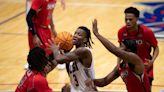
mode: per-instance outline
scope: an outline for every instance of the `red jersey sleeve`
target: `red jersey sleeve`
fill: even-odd
[[[36,92],[51,92],[53,91],[49,88],[48,83],[45,77],[41,76],[36,76],[34,80],[34,88]]]
[[[31,8],[37,11],[42,5],[44,1],[45,0],[32,0],[32,4]]]
[[[146,38],[147,42],[148,41],[151,46],[156,47],[158,43],[156,38],[152,30],[148,28],[144,27],[146,28],[144,28],[146,36],[145,34]]]
[[[121,28],[120,28],[118,32],[118,42],[121,43],[123,39],[123,33],[125,30],[125,26]]]

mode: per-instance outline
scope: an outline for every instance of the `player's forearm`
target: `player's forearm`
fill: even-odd
[[[106,83],[105,85],[105,79],[103,78],[101,79],[95,79],[93,80],[94,84],[95,85],[99,87],[103,87],[107,85]]]
[[[72,62],[73,60],[77,60],[78,58],[78,56],[73,52],[67,52],[69,53],[65,53],[63,56],[62,54],[57,56],[56,61],[60,64]]]
[[[108,74],[105,78],[98,79],[94,79],[93,81],[95,85],[99,87],[103,87],[109,84],[114,80],[119,77],[119,76],[117,72],[118,66],[116,66],[112,72]]]
[[[119,57],[120,57],[120,51],[118,47],[117,47],[112,43],[106,39],[106,38],[99,34],[96,34],[96,36],[105,47],[105,48],[111,52],[112,53]]]
[[[33,35],[37,34],[36,33],[34,29],[34,24],[32,19],[33,17],[36,13],[36,11],[32,9],[31,8],[28,14],[27,13],[26,21],[28,25],[29,30],[32,34]]]
[[[51,29],[55,29],[54,23],[52,18],[51,16],[51,20],[50,25]]]
[[[158,45],[155,49],[154,47],[153,57],[152,55],[152,61],[154,62],[157,57],[159,53],[159,50]]]
[[[52,32],[55,38],[57,35],[57,34],[54,23],[52,17],[51,18],[50,27]]]

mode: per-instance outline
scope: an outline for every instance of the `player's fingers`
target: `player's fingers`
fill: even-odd
[[[48,44],[51,44],[49,45],[54,44],[56,43],[52,41],[53,40],[48,39]]]
[[[40,46],[43,45],[41,41],[39,41],[39,44]]]
[[[61,54],[64,54],[64,50],[60,50]]]
[[[57,47],[59,47],[61,43],[59,42],[57,45]]]
[[[41,43],[40,45],[40,42],[35,42],[35,46],[38,47],[40,47]]]
[[[51,46],[47,43],[44,44],[49,48]]]

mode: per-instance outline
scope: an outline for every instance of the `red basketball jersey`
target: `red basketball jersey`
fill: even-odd
[[[137,46],[137,53],[141,59],[142,59],[144,63],[148,61],[145,61],[145,59],[151,59],[151,54],[150,56],[151,48],[152,47],[156,47],[158,42],[157,41],[152,30],[147,27],[143,25],[139,25],[139,30],[130,32],[127,31],[126,26],[123,27],[119,30],[118,35],[118,41],[121,42],[125,39],[127,39],[136,40]],[[150,75],[147,76],[153,77],[153,68],[152,66],[150,70],[147,70],[148,74]]]
[[[56,0],[32,0],[32,4],[31,8],[37,11],[37,16],[34,17],[33,20],[36,26],[37,25],[44,26],[48,26],[50,24],[50,20],[52,16],[51,16],[53,12],[55,6]]]
[[[15,92],[51,92],[53,91],[49,88],[48,83],[46,79],[40,72],[32,71],[28,70],[23,77],[16,89]]]

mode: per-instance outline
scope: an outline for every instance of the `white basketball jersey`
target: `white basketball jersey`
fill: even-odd
[[[71,83],[71,92],[89,92],[90,90],[94,90],[90,88],[85,85],[85,80],[87,80],[89,78],[94,79],[95,77],[93,64],[93,60],[91,66],[92,67],[88,68],[84,67],[78,59],[77,61],[71,62],[70,61],[69,70],[69,75]]]

